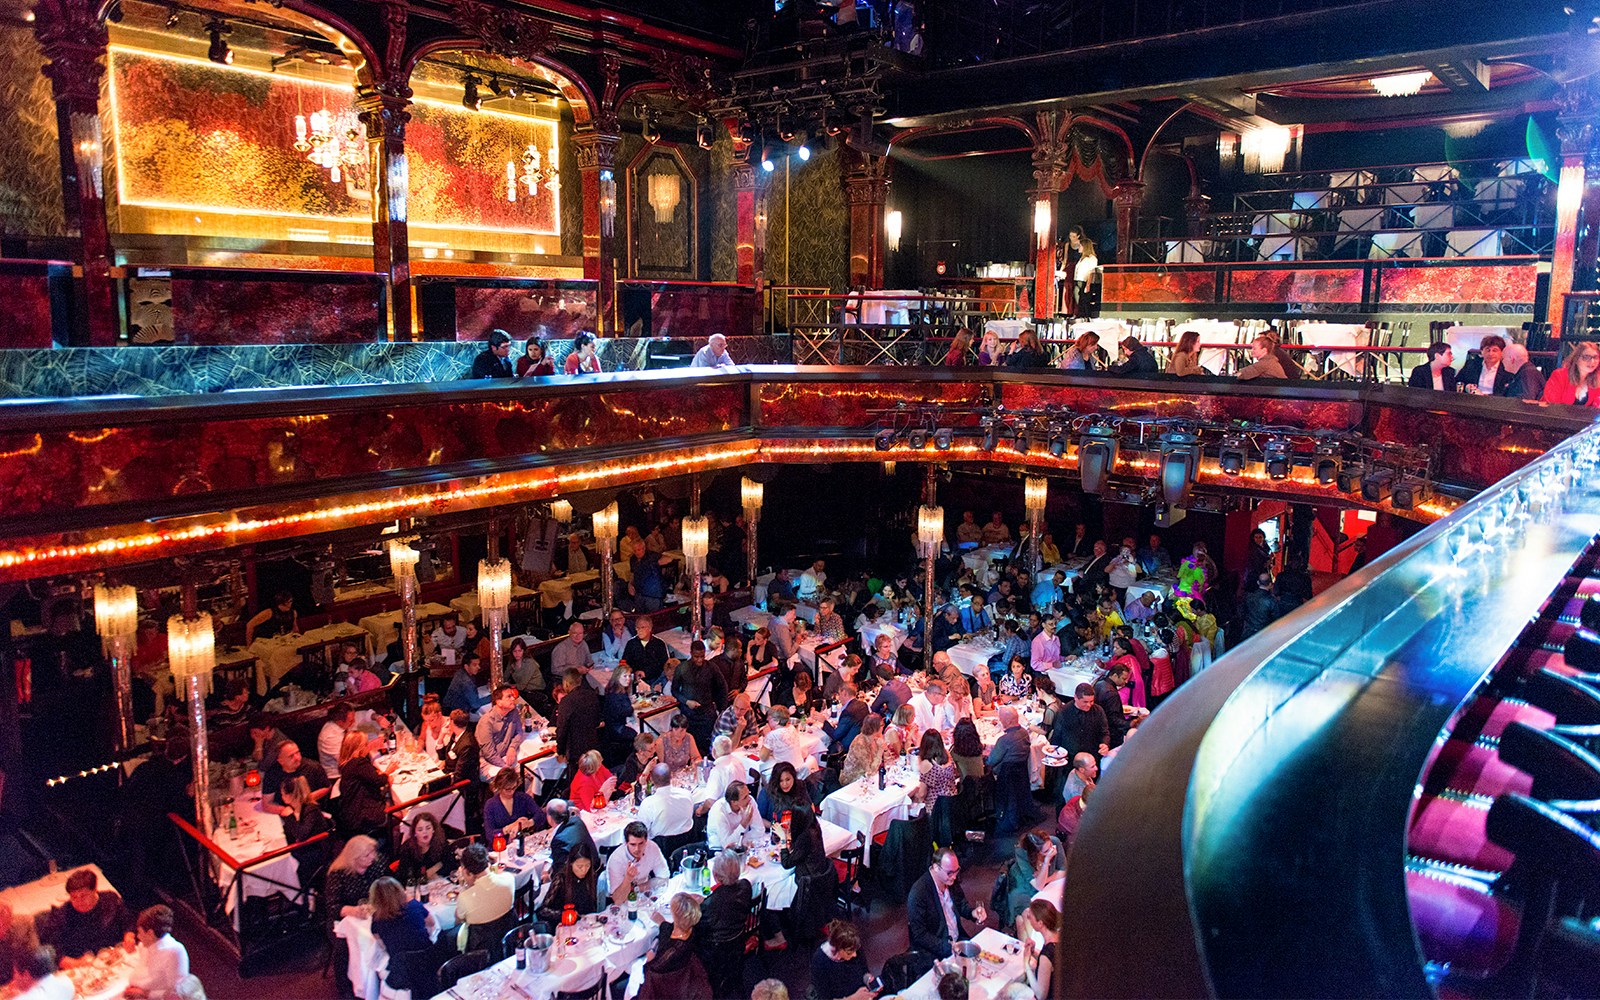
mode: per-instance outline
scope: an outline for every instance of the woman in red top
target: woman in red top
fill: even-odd
[[[516,370],[517,377],[534,376],[547,376],[555,374],[554,364],[547,355],[543,343],[536,335],[527,339],[524,356],[518,359]]]
[[[958,331],[949,349],[940,363],[944,366],[965,366],[971,364],[971,352],[973,337],[972,332],[966,328]]]
[[[599,751],[589,751],[580,758],[577,774],[573,777],[570,790],[570,801],[575,809],[586,811],[594,809],[596,795],[608,792],[605,786],[612,778],[611,772],[603,765]]]
[[[1590,342],[1581,342],[1575,345],[1565,364],[1552,374],[1545,387],[1542,398],[1543,402],[1600,407],[1600,345]]]
[[[1127,665],[1130,672],[1130,682],[1126,704],[1141,708],[1147,707],[1147,694],[1144,675],[1138,658],[1134,655],[1131,642],[1124,636],[1117,634],[1112,637],[1113,658],[1106,666],[1107,674],[1113,671],[1120,665]]]
[[[572,350],[566,358],[564,369],[567,375],[576,375],[582,373],[597,373],[602,370],[596,351],[596,340],[593,334],[585,332],[574,337]]]

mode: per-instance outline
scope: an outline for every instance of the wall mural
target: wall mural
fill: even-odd
[[[245,214],[362,222],[370,217],[371,194],[364,132],[354,116],[354,93],[347,81],[320,82],[180,57],[112,47],[111,73],[120,199],[124,205],[205,209]],[[516,200],[508,198],[508,162],[521,175],[524,153],[531,143],[547,158],[558,140],[556,122],[417,101],[407,131],[410,221],[414,226],[556,235],[560,233],[559,193],[540,183],[532,193],[519,179]],[[297,147],[297,118],[307,118],[312,139],[321,112],[328,114],[325,166],[313,162]]]
[[[0,120],[8,124],[0,132],[0,234],[61,235],[66,233],[60,190],[61,180],[54,105],[49,82],[42,73],[43,58],[30,26],[0,27]]]

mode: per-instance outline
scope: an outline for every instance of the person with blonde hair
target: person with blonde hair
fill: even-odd
[[[326,881],[325,904],[331,912],[341,917],[370,915],[367,899],[372,884],[387,874],[385,860],[374,837],[357,835],[350,838],[329,867]]]
[[[1003,360],[1004,366],[1015,368],[1041,368],[1049,366],[1049,359],[1036,331],[1031,328],[1025,328],[1019,332],[1017,339]]]
[[[981,366],[998,366],[1001,362],[1002,350],[998,334],[992,330],[985,330],[982,336],[977,357],[977,364]]]
[[[569,797],[575,808],[581,811],[594,810],[599,799],[609,800],[610,792],[615,788],[615,781],[610,771],[604,766],[602,756],[598,750],[591,750],[584,753],[578,763],[578,772],[572,779]]]
[[[1249,349],[1253,359],[1252,363],[1239,370],[1236,377],[1241,381],[1259,378],[1286,379],[1287,374],[1276,352],[1276,343],[1274,338],[1266,334],[1260,334],[1252,342]]]
[[[305,776],[296,774],[281,786],[279,793],[284,804],[281,812],[285,842],[291,846],[291,855],[297,861],[297,875],[302,888],[310,888],[327,867],[331,843],[327,838],[311,843],[305,843],[320,834],[330,832],[333,826],[314,799],[310,784]]]
[[[752,991],[750,1000],[791,1000],[786,986],[781,980],[769,978],[758,982]]]
[[[686,893],[676,893],[670,901],[671,919],[663,923],[658,932],[658,939],[644,965],[644,979],[638,995],[639,1000],[708,1000],[713,994],[709,979],[692,943],[693,933],[701,918],[700,897]]]

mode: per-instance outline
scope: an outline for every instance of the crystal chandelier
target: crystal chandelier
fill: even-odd
[[[559,170],[553,146],[548,155],[548,167],[544,165],[547,159],[530,136],[530,141],[520,156],[520,171],[517,159],[509,159],[506,163],[506,197],[509,202],[516,202],[519,192],[519,186],[526,189],[526,196],[531,197],[537,195],[540,184],[544,185],[553,197],[557,195],[560,185]]]
[[[294,150],[305,154],[309,161],[328,171],[332,182],[339,183],[343,180],[342,172],[365,162],[367,154],[359,122],[354,112],[348,110],[333,114],[324,107],[310,115],[296,114]]]
[[[1418,94],[1432,77],[1432,72],[1422,71],[1371,78],[1369,82],[1377,93],[1385,97],[1412,96]]]

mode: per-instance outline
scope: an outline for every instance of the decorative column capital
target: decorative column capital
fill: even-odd
[[[75,110],[96,107],[105,70],[104,59],[108,44],[108,34],[104,23],[98,19],[94,0],[39,0],[35,7],[35,33],[44,54],[49,61],[43,68],[43,73],[51,82],[55,99],[71,101]]]
[[[1112,188],[1113,200],[1117,208],[1130,207],[1137,207],[1141,202],[1146,185],[1139,181],[1126,180],[1118,183]]]
[[[406,126],[411,116],[409,110],[412,93],[409,87],[402,86],[397,90],[386,83],[358,93],[356,104],[359,118],[365,128],[369,140],[382,140],[399,143],[404,142]]]
[[[883,205],[887,198],[887,189],[890,183],[888,176],[888,157],[857,153],[847,159],[842,177],[842,182],[849,205]]]
[[[595,129],[573,133],[572,141],[579,171],[615,170],[616,151],[621,139],[620,133]]]

